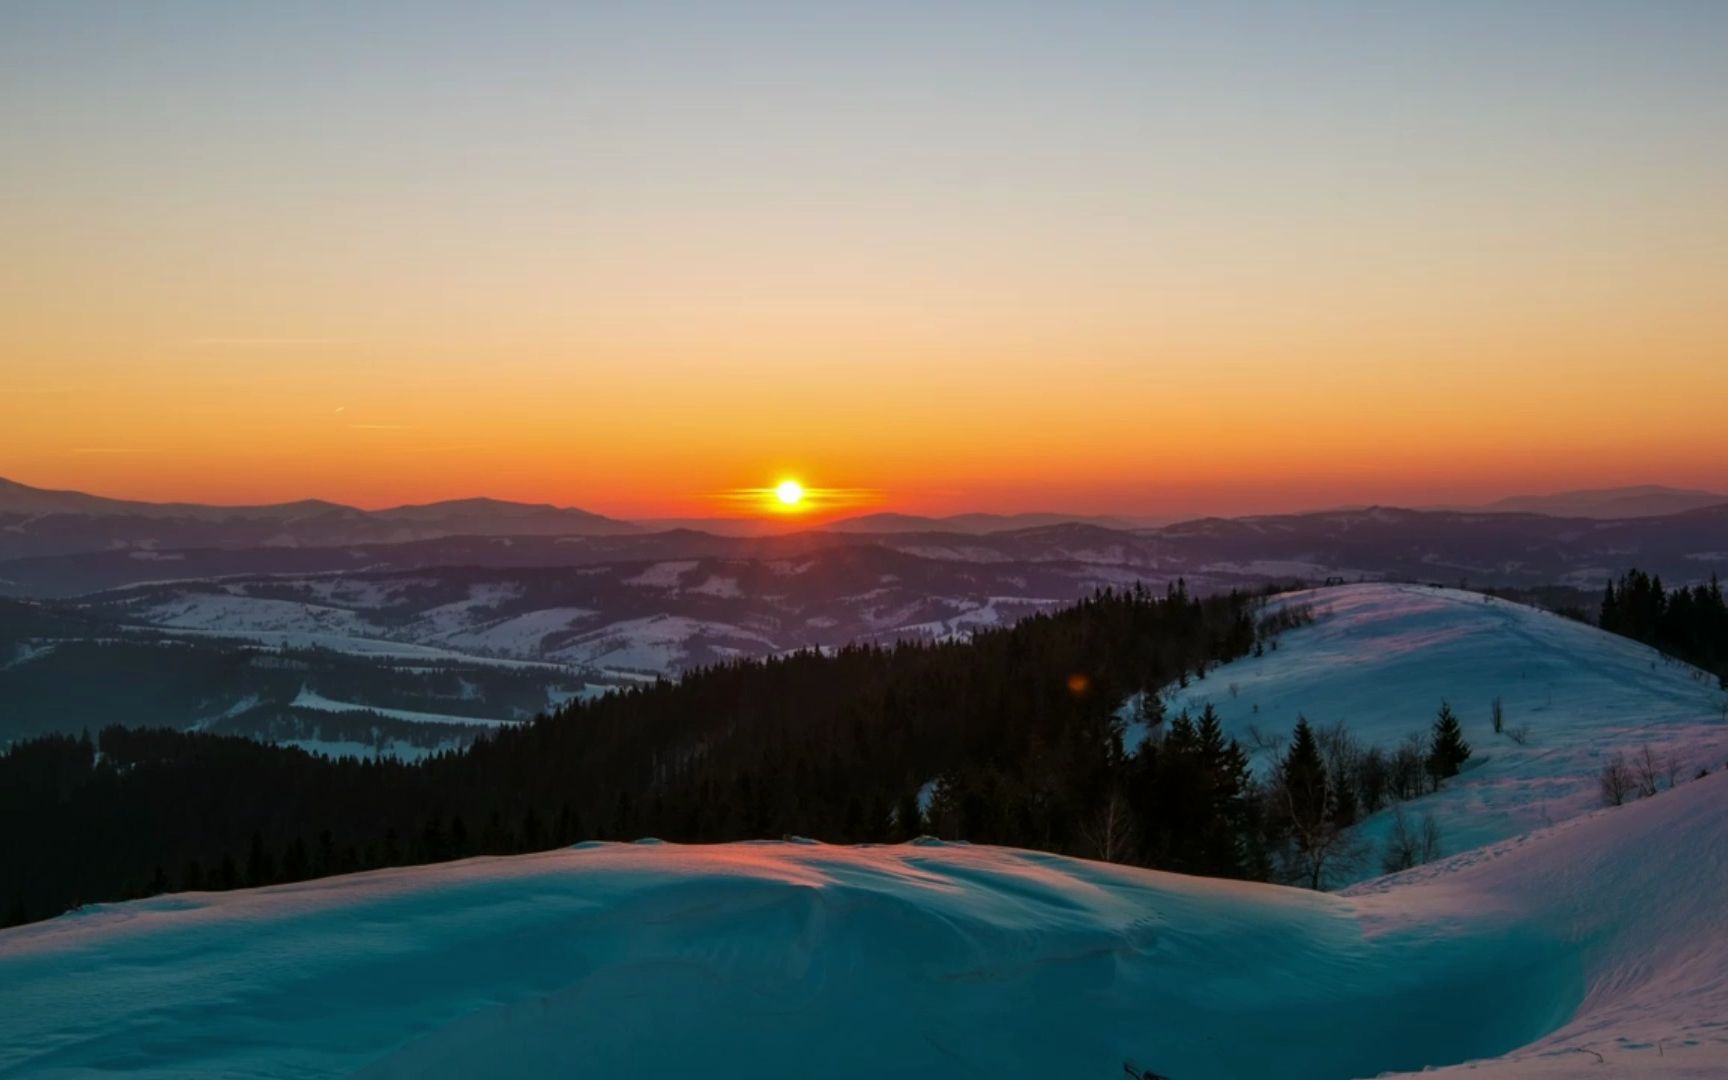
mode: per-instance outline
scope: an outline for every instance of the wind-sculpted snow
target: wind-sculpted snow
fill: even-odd
[[[1429,936],[1444,948],[1456,923],[1475,932],[1517,938],[1541,933],[1564,944],[1563,958],[1545,972],[1559,1000],[1576,1000],[1552,1033],[1498,1061],[1471,1063],[1470,1075],[1497,1077],[1619,1076],[1716,1077],[1728,1075],[1728,836],[1728,778],[1719,772],[1636,803],[1592,813],[1550,828],[1355,887],[1347,893],[1372,941],[1384,935],[1413,941]],[[1515,983],[1495,992],[1504,1001],[1516,1000]]]
[[[1440,791],[1405,805],[1408,813],[1434,815],[1448,853],[1494,842],[1587,812],[1600,805],[1598,773],[1616,753],[1639,758],[1647,745],[1665,786],[1669,772],[1681,780],[1728,761],[1728,697],[1714,676],[1668,658],[1646,646],[1555,614],[1470,592],[1413,585],[1361,584],[1290,594],[1278,603],[1309,606],[1316,622],[1283,634],[1276,649],[1222,666],[1168,695],[1171,712],[1213,705],[1229,734],[1250,743],[1254,733],[1286,739],[1300,715],[1318,727],[1343,722],[1362,743],[1390,750],[1408,735],[1426,736],[1442,701],[1450,702],[1474,751],[1463,772]],[[1364,824],[1364,835],[1377,845],[1391,824],[1389,811]],[[1490,706],[1496,697],[1503,703],[1506,733],[1494,733]],[[1254,763],[1263,774],[1274,765],[1274,754],[1260,753]],[[1371,856],[1354,877],[1377,873],[1378,859]]]
[[[845,848],[803,843],[585,845],[542,855],[483,859],[226,894],[190,894],[95,908],[0,935],[0,1075],[310,1076],[443,1077],[1121,1077],[1124,1058],[1176,1078],[1364,1076],[1490,1057],[1507,1073],[1594,1062],[1591,1048],[1619,1066],[1728,1066],[1719,1018],[1728,1016],[1728,941],[1720,897],[1728,882],[1728,784],[1713,776],[1650,799],[1338,896],[1156,873],[1013,850],[940,844]]]

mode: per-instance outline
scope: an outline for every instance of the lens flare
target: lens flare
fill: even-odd
[[[712,497],[729,512],[753,516],[762,515],[772,518],[821,518],[839,511],[878,505],[883,495],[876,489],[808,486],[800,480],[787,477],[783,476],[767,486],[738,488],[716,493]]]

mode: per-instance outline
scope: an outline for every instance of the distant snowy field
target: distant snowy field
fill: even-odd
[[[1279,604],[1312,606],[1317,622],[1284,634],[1277,650],[1224,665],[1168,695],[1171,714],[1213,704],[1229,734],[1248,742],[1252,729],[1286,739],[1301,714],[1318,727],[1342,721],[1365,743],[1390,749],[1411,732],[1426,735],[1443,699],[1453,706],[1474,751],[1464,770],[1438,793],[1407,804],[1407,812],[1432,813],[1441,826],[1444,849],[1450,853],[1516,836],[1600,807],[1598,773],[1616,752],[1633,758],[1647,745],[1665,769],[1670,761],[1682,780],[1728,763],[1728,696],[1713,677],[1645,646],[1551,613],[1469,592],[1412,585],[1363,583],[1281,596]],[[1502,699],[1507,730],[1526,729],[1524,746],[1491,728],[1491,701]],[[1377,843],[1391,824],[1385,811],[1364,824],[1363,832]],[[1373,859],[1356,877],[1378,873]],[[1255,763],[1263,772],[1272,762],[1262,754]]]
[[[586,845],[539,855],[479,859],[226,894],[189,894],[100,907],[0,934],[0,1075],[503,1077],[1121,1078],[1124,1059],[1177,1078],[1366,1076],[1480,1059],[1484,1076],[1722,1076],[1728,1056],[1728,778],[1721,775],[1339,895],[1191,878],[1005,849],[943,844],[842,848],[795,843]]]

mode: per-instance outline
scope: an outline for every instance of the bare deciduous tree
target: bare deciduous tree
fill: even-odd
[[[1273,798],[1294,841],[1285,854],[1285,879],[1317,891],[1323,889],[1329,877],[1347,873],[1357,868],[1367,855],[1366,847],[1354,828],[1339,825],[1329,813],[1306,815],[1299,812],[1294,795],[1288,786],[1280,783],[1273,790]]]
[[[1427,776],[1425,765],[1427,746],[1425,738],[1419,733],[1409,734],[1393,753],[1390,761],[1389,786],[1393,798],[1404,801],[1420,797],[1427,792]]]
[[[1653,752],[1648,744],[1644,744],[1636,761],[1634,770],[1638,794],[1642,797],[1654,796],[1659,790],[1660,768]]]
[[[1401,806],[1395,806],[1392,830],[1388,837],[1382,857],[1382,869],[1387,873],[1394,873],[1435,860],[1441,855],[1440,830],[1431,814],[1424,814],[1419,822],[1413,824]]]
[[[1275,762],[1283,756],[1288,737],[1265,732],[1256,724],[1249,724],[1243,744],[1252,757],[1257,757],[1269,762]]]
[[[1106,862],[1123,862],[1133,849],[1133,825],[1128,803],[1120,788],[1113,787],[1109,796],[1084,829],[1085,837],[1096,858]]]
[[[1604,804],[1608,806],[1621,806],[1634,788],[1634,781],[1631,769],[1622,754],[1616,752],[1599,774],[1600,789]]]

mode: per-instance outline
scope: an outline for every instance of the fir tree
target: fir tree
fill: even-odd
[[[251,845],[247,861],[246,881],[249,886],[255,887],[273,883],[275,879],[275,863],[264,843],[261,833],[255,831],[252,836]]]
[[[1299,718],[1288,752],[1280,765],[1272,800],[1289,840],[1281,855],[1285,878],[1313,889],[1324,888],[1329,874],[1352,865],[1361,858],[1361,846],[1354,833],[1337,819],[1335,801],[1317,737],[1305,718]]]
[[[1300,824],[1310,824],[1329,817],[1330,806],[1327,772],[1314,732],[1305,717],[1299,717],[1289,749],[1280,767],[1279,778],[1286,792],[1290,816]]]
[[[1459,721],[1448,704],[1443,702],[1433,725],[1429,753],[1426,764],[1436,786],[1442,781],[1458,774],[1461,766],[1471,755],[1471,748],[1464,738]]]
[[[1206,704],[1195,732],[1196,752],[1206,780],[1208,803],[1205,816],[1196,829],[1202,873],[1227,877],[1243,877],[1248,871],[1247,847],[1250,828],[1246,806],[1252,781],[1247,754],[1236,740],[1225,738],[1219,717],[1211,704]]]

